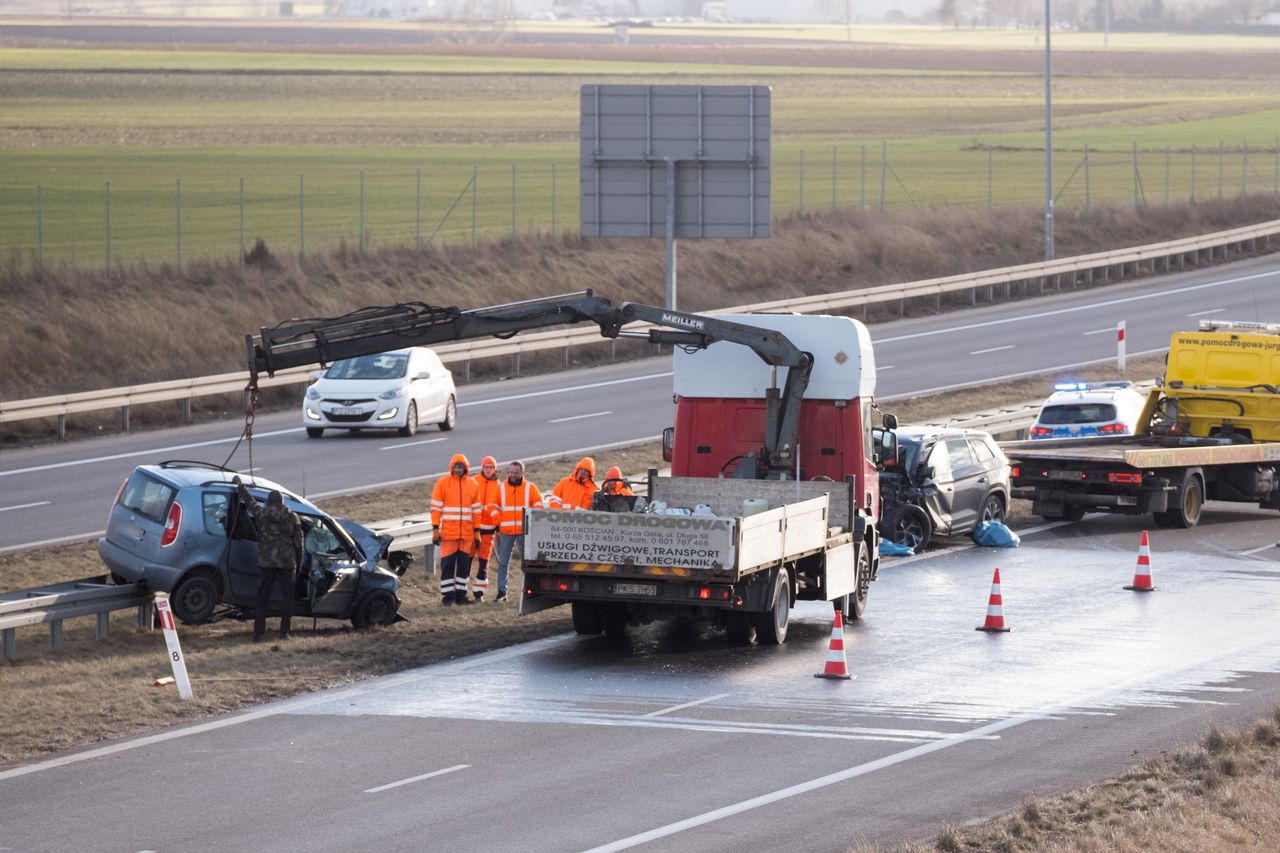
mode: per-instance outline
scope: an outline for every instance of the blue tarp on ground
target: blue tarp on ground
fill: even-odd
[[[989,547],[1015,548],[1019,546],[1020,542],[1018,535],[1001,522],[993,521],[984,521],[976,528],[971,535],[974,541],[980,546]]]
[[[900,544],[892,542],[886,539],[881,539],[879,547],[879,556],[905,556],[912,555],[913,551],[910,547]]]

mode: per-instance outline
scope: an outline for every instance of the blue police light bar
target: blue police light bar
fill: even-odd
[[[1113,380],[1115,381],[1095,382],[1084,382],[1070,381],[1057,383],[1053,386],[1055,391],[1084,391],[1108,388],[1132,388],[1133,382],[1126,380]]]

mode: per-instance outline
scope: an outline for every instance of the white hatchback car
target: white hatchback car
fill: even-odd
[[[456,390],[452,375],[433,350],[423,347],[409,348],[336,361],[308,388],[303,403],[303,422],[309,437],[320,438],[325,429],[396,429],[404,436],[414,436],[420,424],[435,423],[444,431],[453,430],[457,419]]]
[[[1067,382],[1055,384],[1055,392],[1044,403],[1029,433],[1031,439],[1070,438],[1133,435],[1147,398],[1127,381],[1112,381],[1099,383]]]

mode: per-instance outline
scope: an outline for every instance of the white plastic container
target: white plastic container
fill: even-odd
[[[744,498],[742,506],[742,514],[744,517],[756,514],[765,511],[769,508],[768,500],[763,498]]]

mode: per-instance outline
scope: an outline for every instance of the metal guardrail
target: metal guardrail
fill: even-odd
[[[21,627],[48,623],[50,631],[50,648],[60,650],[63,644],[63,620],[92,615],[97,617],[96,639],[105,639],[108,633],[110,613],[137,606],[137,627],[149,630],[153,627],[155,593],[138,583],[117,585],[104,575],[0,594],[0,635],[3,641],[3,654],[6,661],[16,658],[16,630]],[[394,547],[400,550],[421,547],[427,548],[427,564],[432,562],[431,523],[428,516],[418,515],[374,522],[366,526],[378,533],[392,533]]]
[[[996,288],[1003,287],[1007,297],[1015,285],[1037,284],[1041,291],[1083,281],[1087,284],[1139,274],[1144,266],[1152,273],[1186,268],[1189,257],[1194,267],[1206,254],[1209,261],[1230,259],[1233,248],[1250,251],[1269,250],[1271,238],[1280,236],[1280,219],[1261,224],[1144,246],[912,282],[717,309],[724,312],[790,311],[803,313],[844,309],[930,297],[940,300],[944,294],[970,292],[970,304],[977,302],[979,291],[986,289],[989,300],[994,300]],[[191,398],[244,390],[248,373],[238,372],[196,378],[13,401],[0,401],[0,423],[49,417],[57,417],[59,438],[65,434],[65,418],[71,414],[120,408],[122,429],[128,428],[128,410],[131,405],[183,400],[185,420],[190,418]],[[471,360],[505,356],[601,342],[597,329],[537,331],[508,340],[484,339],[440,345],[435,349],[445,363],[469,365]],[[260,379],[260,387],[286,386],[308,381],[312,367],[278,372],[275,377]]]
[[[16,629],[23,626],[47,623],[50,627],[50,646],[57,651],[63,643],[63,620],[79,616],[97,615],[97,639],[104,639],[107,635],[111,611],[137,607],[138,627],[150,629],[152,623],[154,594],[137,584],[113,585],[105,575],[13,592],[0,594],[0,633],[3,637],[4,658],[11,661],[16,655]]]

